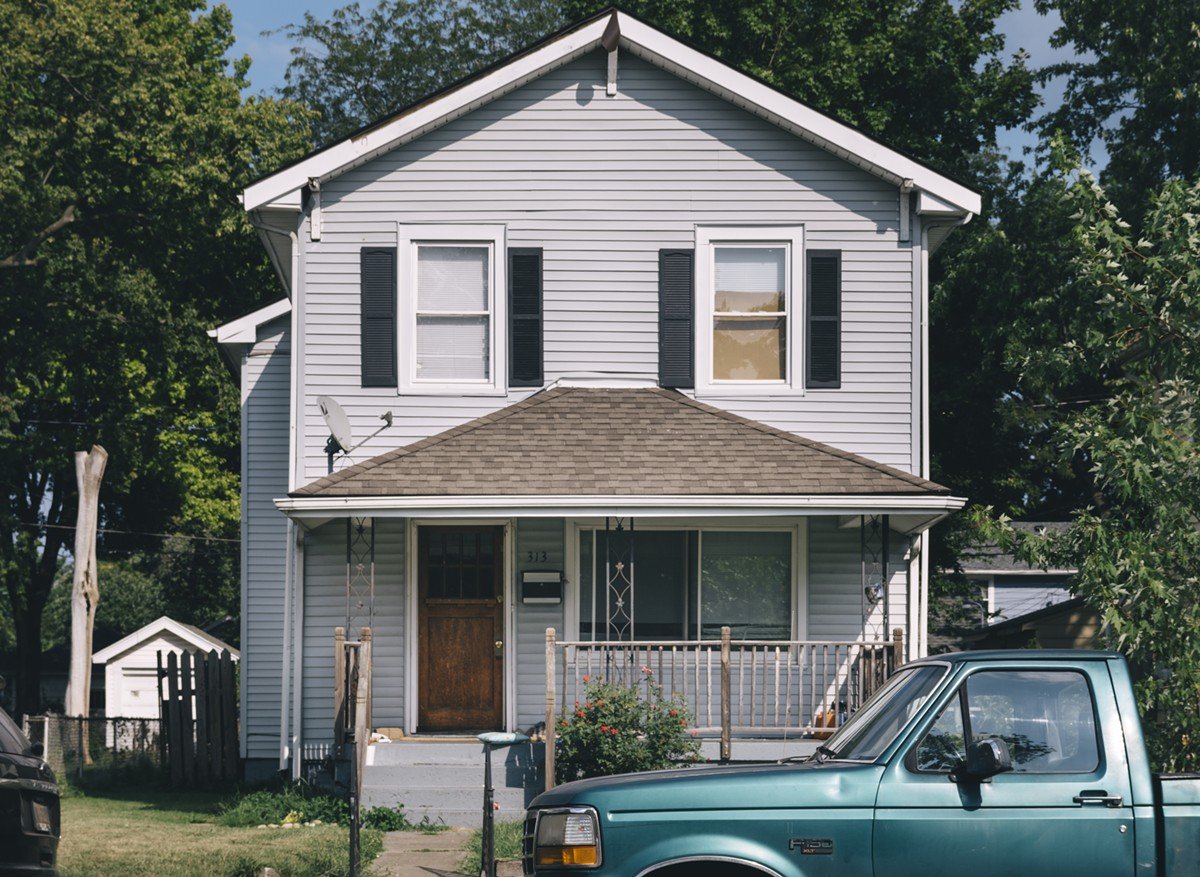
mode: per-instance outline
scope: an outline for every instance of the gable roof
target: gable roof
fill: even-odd
[[[324,182],[419,137],[597,48],[611,46],[614,30],[618,37],[615,46],[662,68],[895,185],[911,184],[919,199],[923,193],[937,209],[931,212],[968,218],[981,210],[981,196],[967,187],[886,146],[850,126],[816,110],[645,23],[624,10],[611,8],[569,27],[494,65],[251,184],[242,192],[244,209],[255,210],[283,202],[299,210],[297,192],[311,181]]]
[[[238,651],[223,641],[192,625],[179,622],[166,616],[162,616],[107,647],[94,653],[92,659],[93,663],[104,664],[144,642],[164,633],[174,634],[199,650],[205,652],[215,649],[219,651],[229,651],[234,661],[238,660],[240,656]]]
[[[672,390],[554,387],[466,424],[329,475],[294,491],[291,497],[496,496],[948,496],[948,488],[882,464],[704,404]]]

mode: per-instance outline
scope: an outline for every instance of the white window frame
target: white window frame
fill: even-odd
[[[804,243],[803,226],[695,226],[695,293],[696,353],[695,390],[697,395],[726,396],[804,394],[803,356],[802,352],[804,311]],[[786,375],[784,380],[714,380],[713,375],[713,359],[715,248],[726,245],[741,247],[785,245],[788,249],[785,301],[787,354],[785,359]]]
[[[400,224],[397,235],[398,319],[398,393],[406,395],[435,395],[482,396],[503,395],[507,392],[507,269],[506,230],[504,225],[470,225],[448,224],[406,225]],[[417,264],[417,247],[422,245],[487,246],[489,251],[488,304],[490,317],[489,336],[490,378],[486,380],[424,380],[416,378]]]
[[[790,642],[804,641],[808,635],[808,519],[804,517],[781,520],[777,518],[730,519],[716,518],[699,521],[692,519],[660,519],[637,523],[637,530],[688,530],[699,532],[701,558],[704,531],[731,532],[785,532],[791,535],[791,573]],[[579,550],[580,540],[585,531],[603,531],[606,522],[601,518],[578,518],[567,520],[566,568],[569,576],[564,601],[564,627],[569,641],[581,641],[582,589],[582,558]],[[702,620],[703,579],[697,581],[696,604],[689,607],[691,617],[685,620],[685,628],[694,621],[699,631]],[[595,546],[600,545],[600,536],[595,536]]]

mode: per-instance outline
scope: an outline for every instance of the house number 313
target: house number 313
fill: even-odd
[[[545,563],[548,559],[548,553],[545,551],[527,551],[527,562],[536,563]]]

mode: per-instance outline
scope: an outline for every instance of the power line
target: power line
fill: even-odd
[[[180,533],[159,533],[143,531],[133,531],[105,528],[97,528],[97,532],[109,534],[156,537],[163,538],[181,538],[196,541],[229,543],[240,544],[240,539],[204,536],[198,536]],[[43,528],[49,528],[67,530],[73,530],[78,529],[73,525],[68,525],[28,522],[18,522],[20,525],[38,529]]]

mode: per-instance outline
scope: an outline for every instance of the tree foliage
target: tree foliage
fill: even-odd
[[[238,514],[237,396],[202,328],[280,293],[234,194],[260,172],[302,152],[307,142],[303,110],[285,102],[241,97],[249,60],[227,61],[233,39],[228,8],[205,9],[200,0],[0,0],[0,29],[7,37],[0,65],[0,196],[0,295],[5,303],[5,325],[0,337],[0,479],[4,486],[0,572],[16,629],[21,706],[35,708],[41,617],[62,548],[71,544],[75,497],[72,452],[100,441],[112,454],[102,492],[101,526],[107,531],[185,532],[194,563],[177,565],[167,587],[190,595],[185,606],[197,621],[236,608],[236,544],[204,540],[236,537]],[[127,537],[107,533],[100,550],[132,549]],[[205,563],[215,545],[225,546],[218,562]]]
[[[306,12],[302,21],[282,30],[294,43],[282,95],[318,110],[313,133],[318,144],[327,144],[416,101],[544,37],[559,27],[558,7],[540,0],[384,0],[365,12],[357,2],[335,10],[327,21]]]
[[[1067,564],[1079,567],[1072,590],[1098,609],[1110,644],[1124,652],[1144,674],[1138,685],[1139,707],[1150,717],[1148,739],[1156,766],[1167,771],[1200,769],[1200,578],[1200,447],[1197,443],[1200,393],[1200,182],[1169,181],[1152,196],[1140,234],[1133,230],[1089,173],[1080,171],[1069,181],[1066,196],[1075,224],[1069,239],[1073,253],[1061,297],[1076,306],[1070,339],[1060,345],[1026,351],[1023,366],[1036,382],[1070,386],[1081,376],[1100,382],[1102,396],[1070,410],[1056,430],[1060,455],[1086,468],[1093,485],[1091,501],[1074,514],[1072,528],[1058,537],[1037,537],[984,521],[984,525],[1036,565]]]
[[[1165,178],[1196,179],[1200,176],[1200,31],[1200,7],[1196,3],[1165,0],[1035,0],[1039,12],[1057,11],[1063,22],[1050,39],[1053,46],[1072,48],[1075,58],[1046,68],[1042,78],[1066,76],[1064,101],[1041,120],[1042,131],[1068,133],[1083,152],[1098,138],[1110,154],[1102,180],[1119,206],[1135,220],[1145,206],[1144,198]]]

